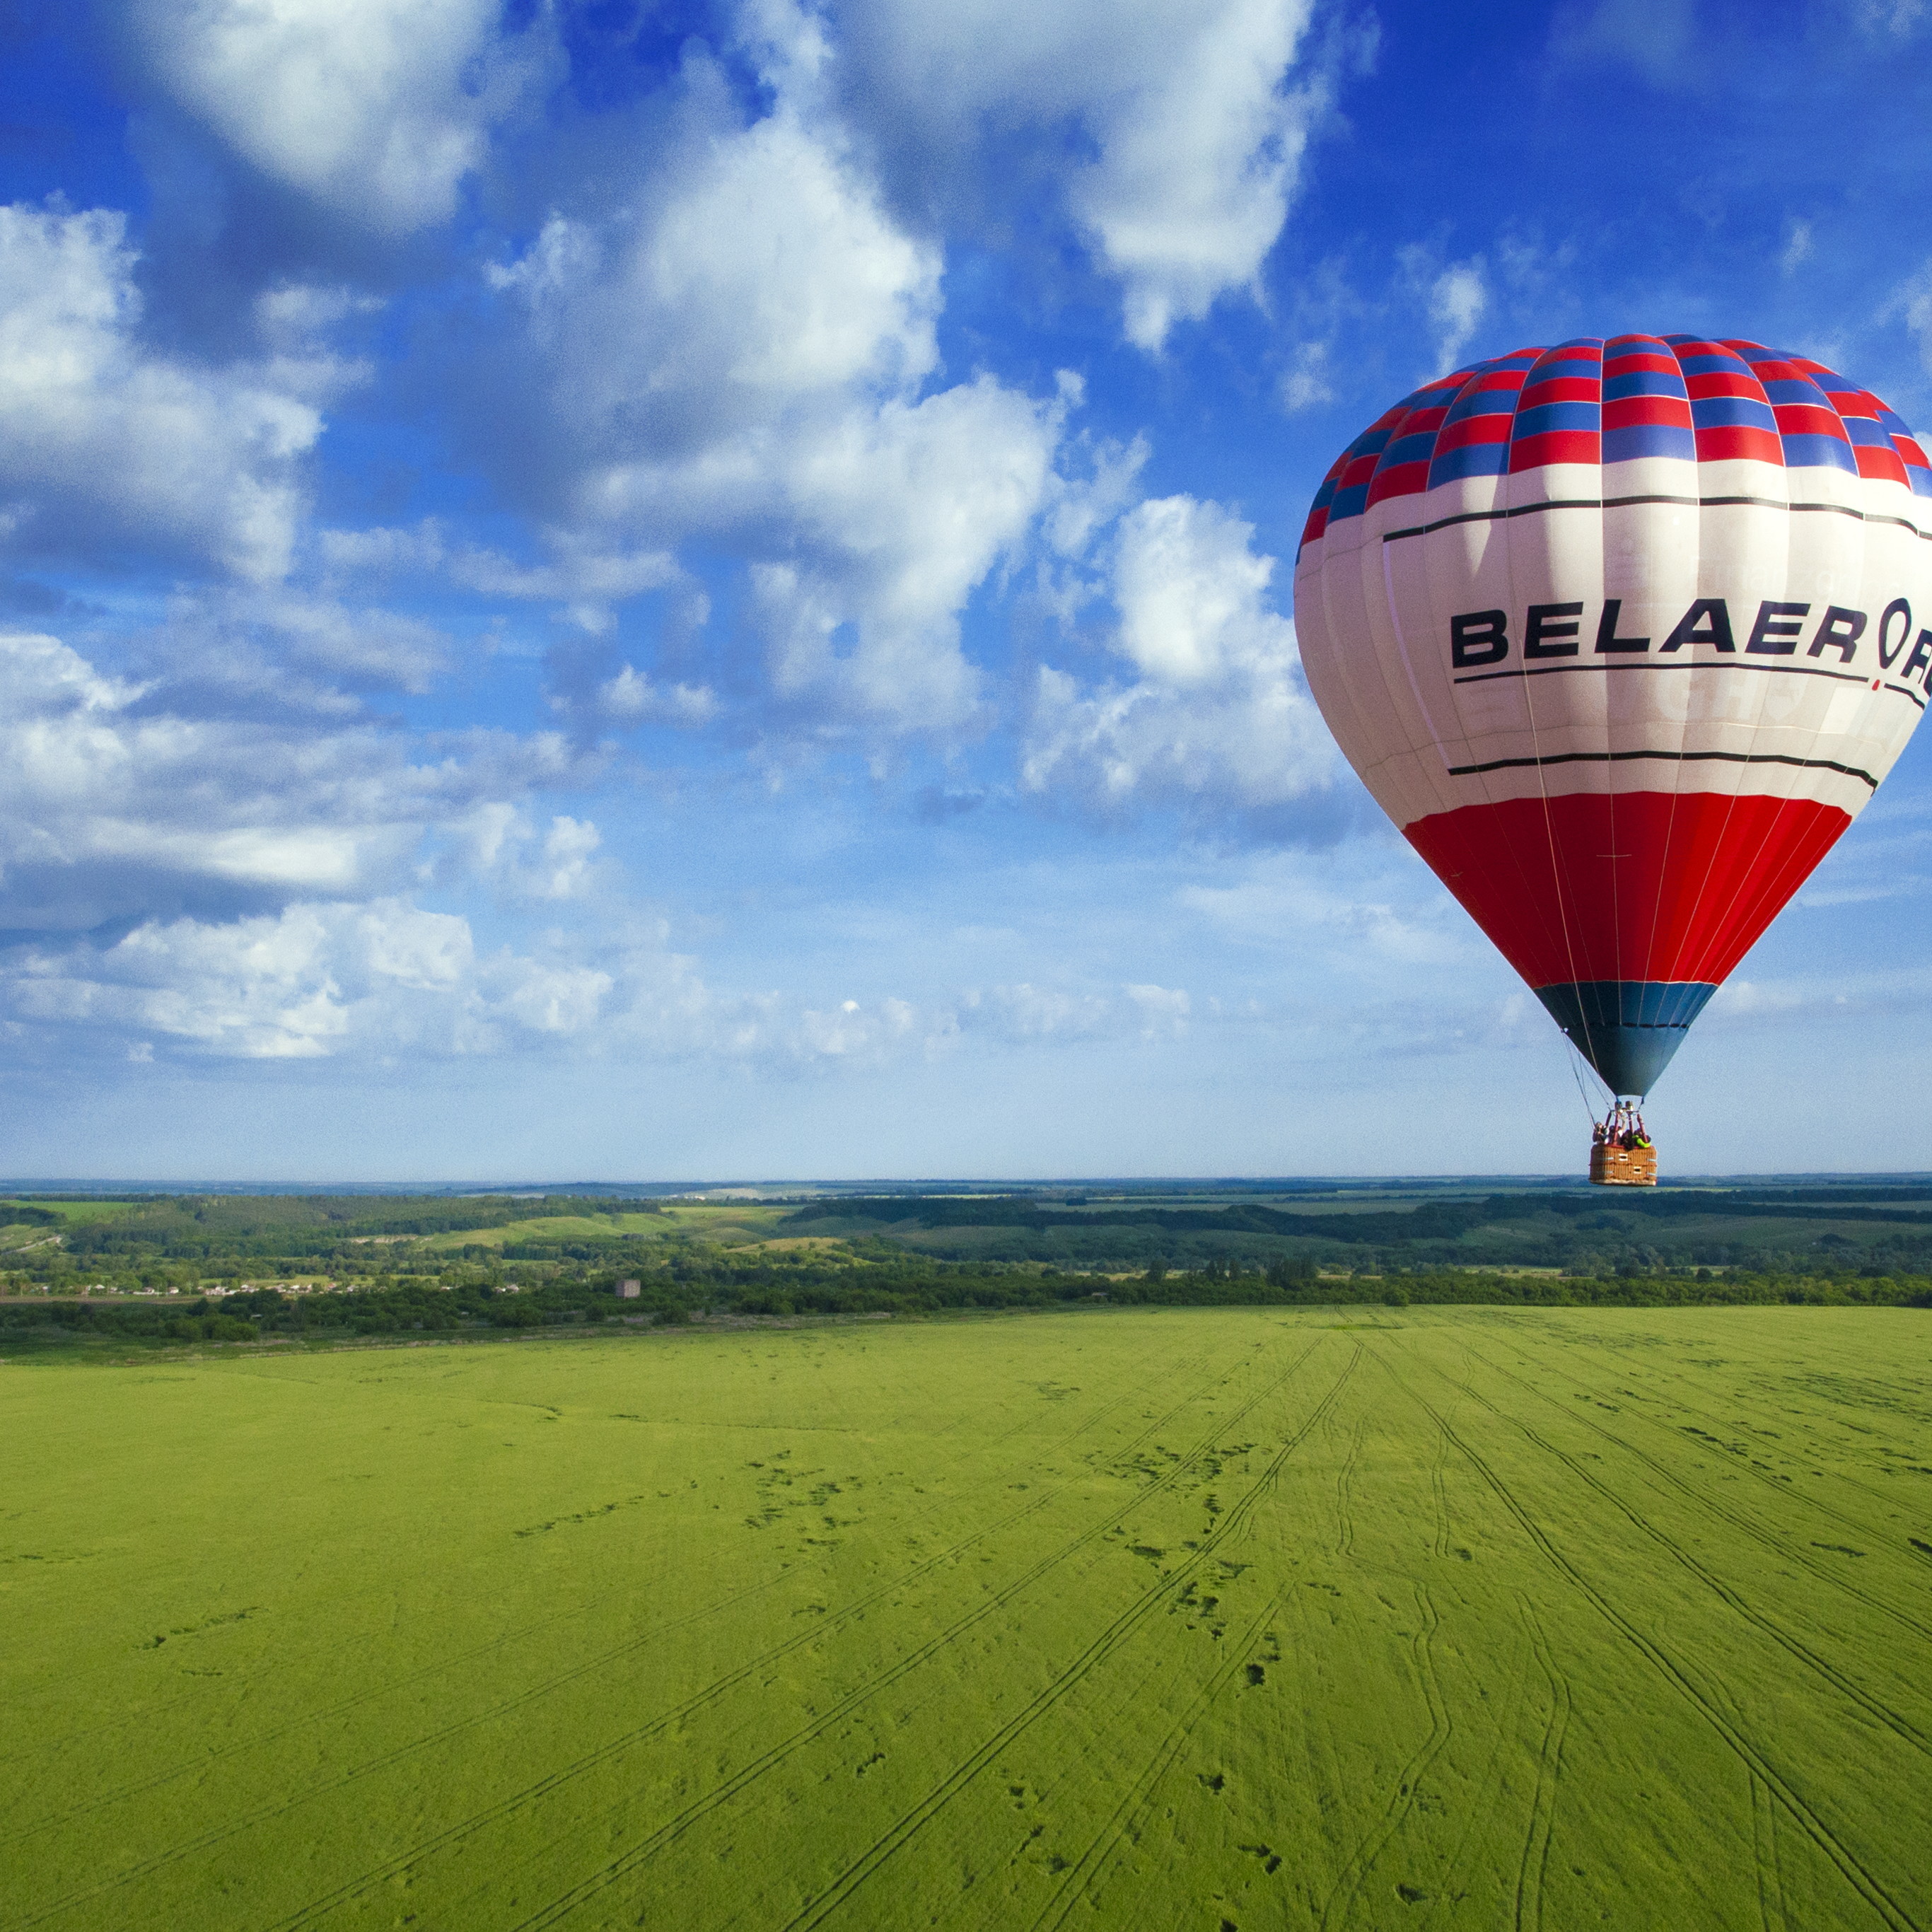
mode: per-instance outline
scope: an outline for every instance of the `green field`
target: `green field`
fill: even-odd
[[[0,1365],[0,1926],[292,1932],[297,1928],[1655,1928],[1932,1927],[1932,1314],[1908,1309],[1130,1310],[448,1345]]]

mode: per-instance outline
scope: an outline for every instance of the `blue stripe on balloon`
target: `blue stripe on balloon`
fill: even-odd
[[[1641,424],[1607,430],[1603,434],[1602,461],[1605,464],[1646,458],[1666,457],[1696,460],[1695,433],[1690,428],[1670,425]]]
[[[1362,514],[1366,506],[1369,486],[1365,483],[1337,490],[1330,507],[1328,520],[1329,524]]]
[[[1432,452],[1438,432],[1431,430],[1400,437],[1390,444],[1383,454],[1378,467],[1388,468],[1402,463],[1426,460]]]
[[[1749,398],[1735,397],[1714,397],[1692,400],[1691,408],[1694,424],[1700,429],[1724,427],[1749,427],[1777,433],[1778,424],[1770,406]]]
[[[1832,406],[1822,391],[1807,379],[1774,379],[1765,381],[1762,385],[1770,401],[1775,404],[1801,405],[1827,407]]]
[[[1558,430],[1595,431],[1600,427],[1601,410],[1597,404],[1582,401],[1566,401],[1541,405],[1517,412],[1512,434],[1518,441],[1528,436]]]
[[[1907,465],[1906,472],[1913,494],[1932,499],[1932,470],[1912,465]]]
[[[1442,482],[1478,476],[1502,475],[1507,472],[1509,458],[1509,445],[1499,443],[1468,445],[1438,455],[1431,466],[1428,485],[1432,489]]]
[[[1512,413],[1516,408],[1520,391],[1512,389],[1478,392],[1466,390],[1459,395],[1445,416],[1445,424],[1463,421],[1474,416]]]
[[[1688,388],[1680,376],[1658,371],[1637,370],[1605,379],[1603,394],[1605,401],[1636,396],[1663,396],[1682,400],[1688,396]]]
[[[1717,354],[1678,357],[1681,366],[1687,376],[1718,374],[1747,375],[1752,374],[1748,364],[1735,354]]]
[[[1871,418],[1856,416],[1841,417],[1851,442],[1862,446],[1892,448],[1890,437],[1881,425]]]
[[[1786,467],[1834,466],[1857,475],[1857,464],[1850,446],[1838,439],[1828,435],[1804,434],[1786,434],[1781,438]]]

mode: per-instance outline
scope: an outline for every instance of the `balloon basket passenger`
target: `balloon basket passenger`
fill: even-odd
[[[1593,1185],[1654,1186],[1657,1184],[1657,1154],[1636,1106],[1619,1100],[1602,1121],[1594,1124],[1588,1178]]]

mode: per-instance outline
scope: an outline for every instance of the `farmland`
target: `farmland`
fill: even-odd
[[[501,1347],[428,1345],[1,1364],[0,1928],[657,1927],[1045,1928],[1928,1927],[1932,1907],[1932,1314],[1908,1308],[1741,1308],[1104,1309],[956,1322],[850,1321],[798,1328],[558,1335]]]

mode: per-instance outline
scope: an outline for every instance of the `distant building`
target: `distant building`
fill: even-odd
[[[616,1293],[619,1298],[629,1299],[639,1298],[640,1292],[640,1282],[637,1279],[627,1279],[620,1281],[617,1285]]]

